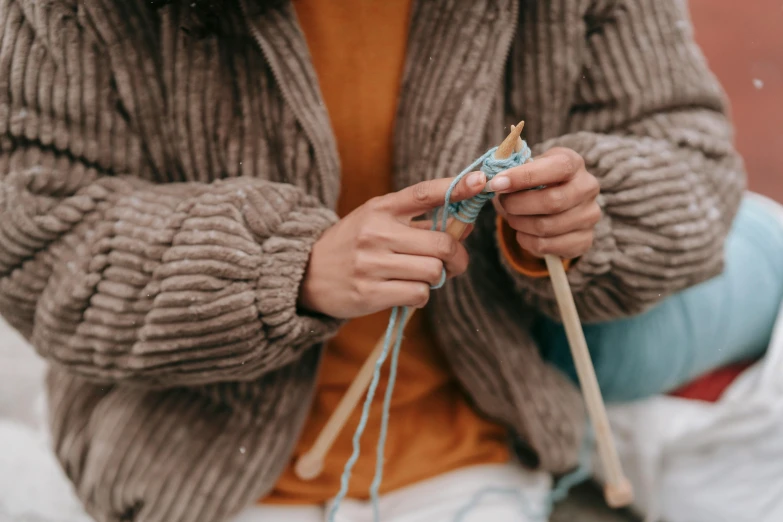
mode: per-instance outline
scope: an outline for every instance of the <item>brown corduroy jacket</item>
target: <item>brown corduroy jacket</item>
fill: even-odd
[[[308,409],[322,344],[340,322],[303,313],[296,307],[297,292],[313,242],[336,220],[334,209],[340,186],[338,155],[307,48],[290,4],[257,13],[252,0],[227,0],[212,31],[191,30],[190,1],[153,10],[146,0],[0,0],[0,311],[50,363],[48,383],[54,450],[86,507],[98,521],[221,522],[267,493],[286,464]],[[641,312],[671,294],[721,272],[723,244],[744,187],[743,164],[734,149],[722,93],[695,43],[683,2],[675,0],[463,0],[415,1],[395,135],[395,184],[399,188],[424,179],[451,176],[502,138],[510,123],[526,120],[526,138],[536,153],[557,145],[577,150],[601,184],[603,213],[592,249],[568,273],[582,318],[590,322]],[[537,314],[557,315],[549,281],[524,277],[505,265],[495,243],[493,209],[487,206],[467,244],[472,259],[469,272],[436,291],[427,310],[448,361],[479,410],[505,425],[535,452],[543,468],[559,473],[574,466],[585,420],[578,390],[543,360],[528,331]]]

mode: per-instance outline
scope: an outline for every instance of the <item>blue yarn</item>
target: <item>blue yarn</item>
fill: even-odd
[[[384,452],[390,414],[391,401],[394,384],[396,379],[399,355],[405,322],[409,312],[408,308],[403,308],[397,328],[394,350],[393,351],[388,384],[385,393],[382,413],[381,428],[378,441],[376,455],[376,468],[375,475],[370,489],[374,515],[374,520],[379,520],[380,516],[379,509],[379,489],[382,481],[384,458]]]
[[[352,470],[360,455],[360,440],[366,426],[372,401],[380,379],[380,371],[389,353],[391,337],[397,326],[397,318],[400,308],[395,306],[392,311],[388,326],[387,326],[384,345],[381,354],[376,362],[373,375],[362,410],[359,423],[352,439],[353,451],[345,466],[341,479],[341,487],[333,502],[328,518],[329,522],[333,522],[340,505],[347,493]],[[401,343],[401,339],[399,335],[393,348],[397,349]],[[394,384],[390,381],[387,387],[391,388]]]
[[[376,455],[376,468],[370,491],[374,522],[380,522],[379,503],[379,491],[383,474],[384,452],[390,412],[390,406],[396,377],[399,354],[402,342],[404,325],[409,309],[402,307],[394,307],[392,311],[387,328],[381,353],[375,364],[372,379],[362,409],[360,420],[352,439],[353,449],[342,473],[340,490],[333,501],[328,517],[328,522],[334,522],[341,503],[346,497],[353,468],[361,453],[360,440],[368,421],[370,409],[379,381],[383,365],[391,352],[391,368],[383,405],[381,426]],[[485,190],[470,199],[455,203],[451,201],[453,192],[459,183],[470,173],[479,167],[489,181],[498,173],[532,160],[530,150],[523,141],[522,151],[513,153],[509,158],[499,159],[493,157],[497,147],[490,149],[461,172],[452,182],[446,194],[443,207],[436,210],[433,216],[433,230],[446,230],[447,222],[450,216],[467,224],[474,223],[484,205],[494,197],[494,193]],[[586,473],[581,465],[575,472],[560,480],[570,487],[569,476],[580,477]],[[441,288],[446,280],[445,268],[439,282],[433,289]],[[551,500],[547,505],[547,510],[551,512],[551,506],[556,500],[554,490],[550,495]],[[496,492],[489,487],[486,491],[479,492],[476,502],[486,493]],[[471,503],[464,508],[466,514],[475,504]],[[438,227],[438,215],[442,212],[440,227]],[[465,514],[460,514],[457,519],[458,522]]]
[[[437,229],[437,217],[433,219],[433,229],[445,230],[448,218],[452,216],[458,220],[468,224],[474,223],[485,203],[494,197],[494,193],[485,190],[472,198],[456,203],[451,202],[453,191],[466,176],[480,166],[480,170],[484,173],[488,181],[501,172],[530,161],[531,157],[531,151],[523,141],[522,151],[512,153],[508,158],[500,159],[493,157],[497,147],[491,149],[477,159],[455,177],[446,193],[440,227]]]

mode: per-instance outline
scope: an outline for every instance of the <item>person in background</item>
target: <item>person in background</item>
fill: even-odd
[[[47,382],[53,449],[88,512],[98,521],[323,521],[350,452],[358,411],[339,435],[317,480],[303,482],[292,471],[296,457],[308,448],[385,328],[391,306],[425,308],[411,320],[400,357],[381,491],[384,521],[451,520],[473,494],[489,485],[520,490],[541,503],[553,479],[577,466],[586,422],[580,394],[557,356],[557,331],[539,336],[547,319],[556,331],[558,314],[542,255],[563,257],[580,314],[585,322],[611,325],[645,315],[723,272],[725,243],[742,200],[745,180],[722,92],[694,42],[684,5],[676,0],[515,2],[508,0],[413,1],[109,0],[0,0],[0,312],[50,364]],[[415,220],[442,205],[452,176],[501,139],[521,119],[536,161],[487,179],[475,172],[457,188],[455,199],[469,198],[485,189],[498,193],[462,243]],[[367,494],[376,464],[369,450],[357,461],[341,520],[371,520]],[[476,507],[466,520],[519,521],[517,499],[498,498]],[[372,409],[364,441],[375,444],[380,401]],[[445,266],[449,281],[433,292]],[[625,325],[642,337],[644,328]]]

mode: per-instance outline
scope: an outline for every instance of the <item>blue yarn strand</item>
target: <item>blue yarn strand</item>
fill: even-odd
[[[375,521],[380,519],[379,506],[379,491],[382,480],[385,455],[385,446],[390,415],[391,401],[397,373],[399,355],[400,353],[404,327],[409,312],[409,308],[402,308],[396,331],[396,337],[391,360],[389,379],[385,393],[382,414],[381,426],[376,454],[376,466],[375,475],[370,490]]]
[[[346,463],[341,478],[341,486],[339,491],[333,502],[328,518],[329,522],[334,522],[336,514],[342,501],[347,494],[352,470],[360,455],[360,441],[368,420],[371,404],[375,394],[380,378],[381,369],[388,355],[391,342],[391,337],[395,329],[399,308],[395,307],[392,311],[386,331],[384,345],[381,353],[375,364],[373,376],[366,395],[361,414],[359,423],[354,434],[352,442],[353,446],[352,454]],[[396,340],[400,343],[401,339]]]
[[[371,407],[380,379],[383,365],[391,352],[391,364],[389,378],[384,397],[379,439],[376,450],[376,468],[370,491],[374,522],[380,522],[379,492],[383,477],[384,453],[389,420],[391,403],[406,319],[409,312],[408,308],[394,307],[386,330],[382,351],[375,364],[373,374],[362,409],[360,420],[352,439],[352,453],[345,465],[340,482],[340,489],[333,501],[328,517],[328,522],[334,522],[341,503],[346,497],[352,472],[361,452],[361,439],[368,421]],[[494,197],[494,193],[486,191],[464,201],[453,203],[451,199],[454,191],[463,178],[479,167],[489,180],[502,171],[531,161],[531,151],[525,144],[520,152],[515,152],[509,158],[499,159],[493,157],[497,147],[490,149],[456,176],[446,194],[443,207],[434,211],[432,229],[445,231],[448,219],[452,217],[467,224],[474,223],[484,205]],[[561,479],[549,495],[542,518],[535,516],[528,518],[545,521],[548,517],[554,503],[565,497],[569,489],[589,477],[589,465],[583,462],[577,470]],[[520,506],[527,511],[527,505],[520,491],[509,488],[488,488],[479,492],[457,515],[455,522],[460,522],[469,511],[478,504],[483,496],[491,493],[514,494],[520,497]],[[444,269],[439,283],[431,288],[436,289],[445,285],[446,274]],[[437,221],[440,214],[440,229]]]

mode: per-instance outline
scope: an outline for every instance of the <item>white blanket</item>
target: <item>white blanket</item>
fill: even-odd
[[[0,522],[91,522],[92,519],[85,514],[62,470],[54,457],[43,431],[34,429],[20,422],[9,420],[0,420]]]
[[[783,313],[779,313],[770,348],[765,357],[738,377],[715,404],[664,396],[658,396],[644,401],[609,407],[609,414],[624,469],[634,486],[636,496],[635,509],[649,522],[783,522]]]

